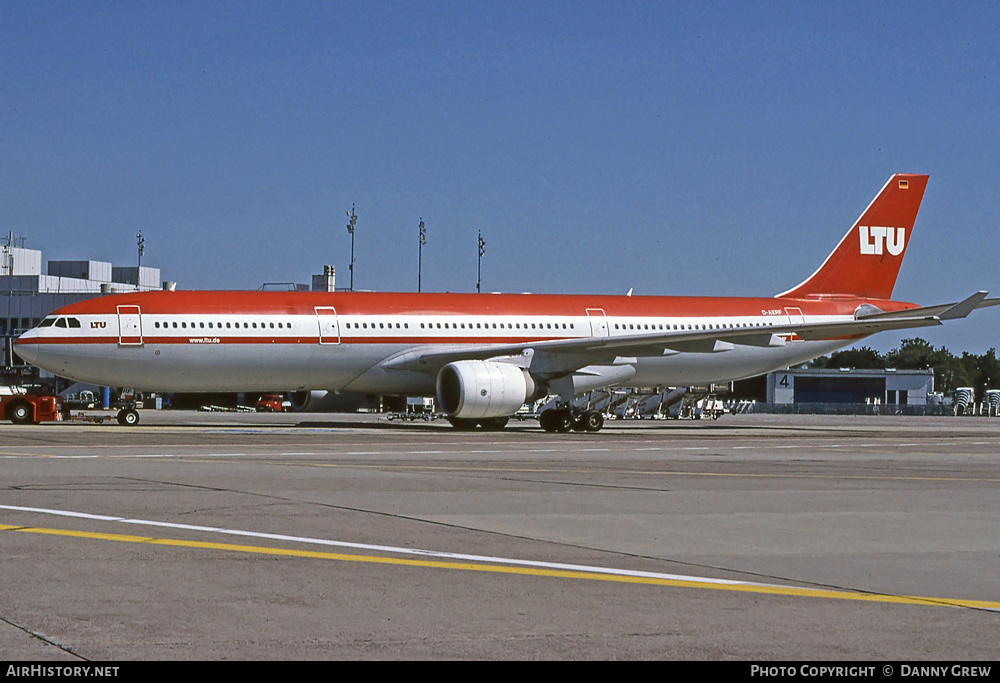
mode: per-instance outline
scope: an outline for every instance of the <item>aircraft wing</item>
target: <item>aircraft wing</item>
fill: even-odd
[[[796,335],[805,340],[815,340],[867,336],[881,331],[941,325],[943,320],[965,318],[973,309],[1000,304],[1000,299],[985,299],[987,292],[978,292],[961,302],[888,313],[879,311],[857,315],[854,320],[810,323],[786,323],[754,327],[719,327],[715,329],[666,331],[639,335],[577,338],[563,340],[531,341],[508,344],[455,345],[443,348],[439,345],[413,348],[385,360],[380,365],[387,369],[403,369],[435,374],[446,364],[462,360],[484,360],[495,358],[541,354],[551,359],[558,358],[558,363],[548,362],[546,366],[560,372],[568,372],[590,365],[612,363],[618,357],[673,355],[677,353],[719,353],[733,349],[735,345],[767,347],[782,346],[786,343],[785,336]]]
[[[954,319],[964,317],[974,309],[1000,305],[1000,298],[986,299],[987,292],[981,291],[960,302],[892,312],[876,312],[860,315],[859,319],[867,320],[878,319],[883,320],[904,317],[911,317],[915,315],[926,315],[937,316],[942,320]]]

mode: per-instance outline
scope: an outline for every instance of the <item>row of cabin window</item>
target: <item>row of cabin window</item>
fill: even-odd
[[[522,329],[522,323],[467,323],[422,323],[419,328],[424,329],[449,329],[490,329],[492,324],[492,329]],[[530,323],[530,329],[560,329],[560,324],[544,323]],[[369,329],[368,323],[347,322],[344,329]],[[392,328],[401,329],[401,323],[378,323],[378,329]],[[575,329],[574,324],[561,323],[561,329]],[[408,329],[408,323],[402,323],[402,329]],[[523,323],[523,329],[529,329],[529,323]],[[369,325],[371,329],[377,329],[374,322]]]
[[[468,323],[468,329],[491,329],[505,329],[505,324],[507,329],[529,329],[529,323],[523,323],[523,328],[521,323],[474,323]],[[560,329],[560,323],[543,323],[530,323],[530,329]],[[427,323],[427,327],[431,329],[438,328],[449,329],[449,323]],[[465,323],[450,323],[450,329],[466,329],[467,327]],[[562,322],[561,329],[576,329],[573,323],[567,324]],[[421,322],[421,329],[425,329],[425,324]]]
[[[773,325],[772,321],[767,323],[753,323],[719,324],[686,324],[673,324],[672,329],[670,324],[629,324],[614,325],[614,329],[618,330],[633,329],[672,330],[711,329],[730,329]]]
[[[74,318],[45,318],[39,327],[47,327],[53,325],[60,327],[80,327],[80,322]],[[670,330],[672,325],[656,324],[621,324],[615,323],[614,330],[637,329]],[[707,324],[696,325],[687,324],[686,329],[730,329],[734,327],[748,327],[759,326],[752,323],[735,324],[737,325]],[[420,323],[421,329],[443,329],[466,329],[466,323],[446,323]],[[500,329],[522,329],[522,323],[485,323],[486,328]],[[530,329],[560,329],[560,323],[537,323],[530,323]],[[260,323],[260,329],[267,329],[268,325],[272,329],[291,329],[291,323]],[[368,329],[369,323],[348,323],[344,324],[346,329]],[[187,322],[162,323],[163,328],[188,328]],[[243,329],[258,329],[258,323],[242,322]],[[197,323],[191,322],[191,329],[206,329],[206,322]],[[468,329],[483,329],[484,323],[468,323]],[[574,323],[561,323],[561,329],[575,329]],[[379,329],[393,328],[393,323],[378,323]],[[408,323],[396,323],[395,329],[408,329]],[[686,325],[673,324],[672,330],[684,330]],[[226,322],[225,329],[232,329],[232,323]],[[214,329],[212,322],[207,322],[207,329]],[[160,329],[161,323],[157,321],[153,327]],[[523,329],[529,329],[529,323],[523,323]],[[223,323],[217,322],[218,329],[223,329]],[[375,323],[371,323],[371,329],[375,329]],[[240,323],[235,323],[236,328],[240,328]]]
[[[469,323],[467,328],[465,323],[420,323],[420,329],[441,329],[452,330],[465,329],[488,330],[492,324],[493,329],[521,329],[521,323],[474,323]],[[538,323],[537,328],[535,323],[531,323],[531,329],[559,329],[559,324],[545,323]],[[368,329],[368,323],[345,323],[345,329]],[[393,323],[378,323],[378,329],[392,328]],[[571,322],[567,327],[566,323],[562,323],[562,329],[576,329]],[[410,329],[409,323],[403,323],[403,329]],[[375,330],[375,323],[371,323],[371,329]],[[400,329],[400,324],[396,322],[396,330]],[[524,323],[524,329],[528,329],[528,323]]]
[[[348,322],[344,324],[346,329],[351,329],[353,324],[353,329],[369,329],[369,323],[352,323]],[[381,330],[387,327],[392,330],[393,326],[393,323],[379,323],[378,326]],[[395,329],[408,329],[408,323],[397,323],[395,323]],[[375,329],[376,325],[374,322],[370,324],[371,329]]]
[[[164,328],[165,329],[172,327],[186,329],[188,328],[188,322],[181,322],[178,326],[178,322],[168,323],[161,323],[157,321],[153,323],[156,329]],[[277,325],[277,329],[291,329],[291,323],[286,324],[281,322],[276,323],[270,322],[269,327],[274,330]],[[255,322],[249,323],[244,321],[241,326],[245,329],[257,329],[259,325]],[[204,329],[207,324],[203,322],[199,323],[190,322],[190,328],[195,329],[199,328]],[[227,322],[224,327],[231,330],[233,325],[239,330],[241,323],[231,323]],[[259,328],[267,330],[268,324],[261,322]],[[223,329],[223,323],[219,322],[214,324],[219,329]],[[212,322],[208,322],[206,328],[214,329]]]
[[[466,329],[466,323],[446,323],[436,323],[437,329]],[[409,329],[408,323],[401,323],[378,323],[378,329],[392,328],[394,324],[396,329]],[[344,329],[369,329],[369,323],[353,323],[347,322]],[[547,323],[530,323],[530,329],[553,329],[553,324]],[[163,328],[173,327],[186,329],[189,325],[185,322],[162,323]],[[506,327],[510,329],[522,329],[521,323],[507,323]],[[421,323],[421,329],[434,329],[435,323]],[[243,322],[243,328],[258,328],[257,322],[251,323]],[[207,323],[190,323],[191,328],[205,328]],[[562,323],[562,329],[575,329],[574,324]],[[483,323],[475,323],[475,329],[483,329]],[[158,329],[162,327],[160,322],[155,322],[154,327]],[[266,329],[267,324],[261,322],[260,329]],[[207,328],[213,329],[213,322],[208,322]],[[283,323],[278,322],[277,329],[283,329]],[[492,329],[498,329],[498,323],[492,323]],[[523,329],[529,329],[529,323],[523,323]],[[224,327],[222,322],[216,324],[220,330]],[[274,322],[268,324],[272,330],[276,327]],[[230,329],[232,324],[226,322],[225,328]],[[468,329],[474,329],[473,324],[469,322]],[[375,323],[370,323],[371,329],[375,329]],[[504,328],[504,323],[500,323],[499,328]],[[486,323],[486,328],[490,329],[490,323]],[[555,323],[555,329],[559,329],[559,324]],[[235,323],[238,329],[241,323]],[[290,322],[286,328],[291,329]]]

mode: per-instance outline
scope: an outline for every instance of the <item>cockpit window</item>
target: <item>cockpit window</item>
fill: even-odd
[[[58,327],[65,328],[68,326],[65,318],[58,318],[56,321],[55,326]]]
[[[41,321],[41,323],[37,326],[40,328],[48,327],[53,325],[56,321],[56,318],[48,317]]]
[[[75,318],[68,318],[67,320],[70,328],[80,328],[81,324],[79,320]]]

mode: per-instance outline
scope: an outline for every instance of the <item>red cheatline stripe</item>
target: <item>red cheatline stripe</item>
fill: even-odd
[[[515,337],[350,337],[344,336],[339,338],[342,344],[399,344],[406,345],[439,344],[449,345],[460,344],[512,344],[550,341],[557,338]],[[157,337],[147,336],[142,339],[145,344],[168,345],[187,345],[206,346],[236,344],[319,344],[319,337],[225,337],[209,335],[181,337]],[[118,344],[118,337],[40,337],[17,340],[17,344],[42,346],[49,345],[63,345]],[[336,343],[337,336],[324,337],[324,344]],[[139,341],[135,338],[125,338],[126,343],[131,339]],[[219,341],[203,341],[207,339]]]

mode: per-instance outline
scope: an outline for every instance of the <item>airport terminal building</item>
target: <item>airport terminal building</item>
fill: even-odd
[[[820,369],[792,368],[767,374],[767,402],[772,412],[837,412],[837,406],[877,406],[903,413],[923,413],[934,399],[934,373],[932,369],[913,370]]]

